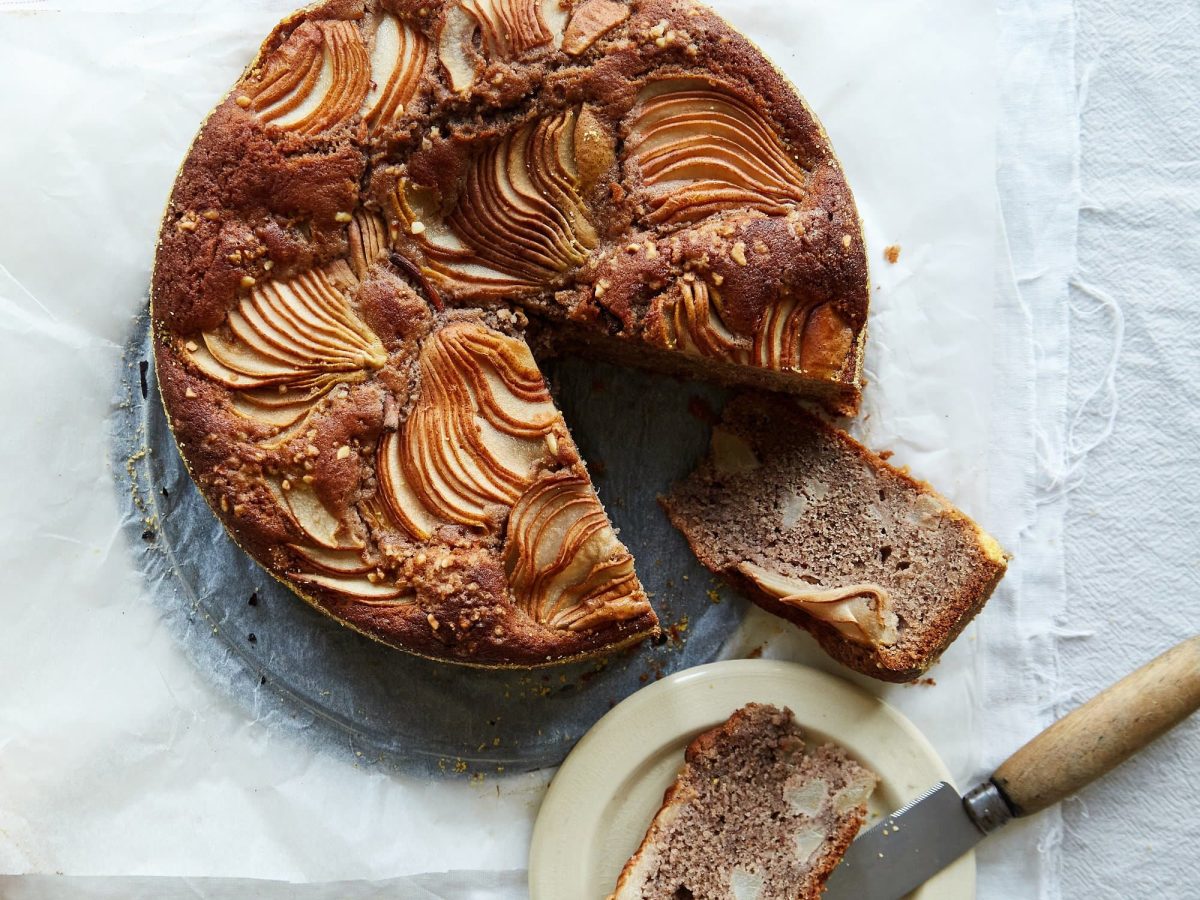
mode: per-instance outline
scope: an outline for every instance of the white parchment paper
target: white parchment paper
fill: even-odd
[[[481,783],[411,780],[314,747],[297,734],[246,714],[188,660],[149,602],[118,527],[112,468],[105,431],[120,350],[147,288],[157,220],[179,162],[201,118],[239,73],[291,0],[218,0],[192,5],[146,0],[0,4],[0,122],[0,196],[9,215],[0,216],[0,352],[6,377],[0,395],[0,507],[5,511],[0,563],[0,872],[99,876],[206,876],[304,882],[367,881],[457,869],[492,872],[411,885],[411,896],[521,896],[521,877],[494,873],[521,869],[546,774]],[[1031,514],[1034,455],[1029,323],[1014,298],[996,300],[994,12],[986,2],[723,0],[713,5],[758,42],[796,82],[823,120],[843,160],[866,222],[875,282],[867,404],[860,435],[964,506],[1019,556]],[[867,683],[917,721],[963,783],[982,774],[1011,748],[986,739],[988,718],[1040,722],[1047,711],[1021,690],[989,693],[988,684],[1036,669],[1036,648],[1004,638],[1018,622],[1019,568],[933,674],[938,685],[894,688]],[[754,613],[735,645],[838,670],[806,640]],[[1017,896],[1037,896],[1036,825],[1009,837],[1006,851],[1028,860]],[[26,898],[106,888],[55,879],[0,884]],[[217,882],[188,882],[196,897],[220,889]],[[902,247],[898,265],[882,261],[888,244]]]

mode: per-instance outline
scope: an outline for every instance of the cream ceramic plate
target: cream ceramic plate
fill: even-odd
[[[881,778],[872,800],[870,821],[911,801],[939,781],[951,781],[948,771],[930,744],[908,720],[874,696],[838,678],[796,664],[759,660],[737,660],[702,666],[675,674],[625,700],[598,722],[569,755],[549,789],[535,825],[529,863],[531,900],[603,900],[611,891],[626,860],[635,851],[683,761],[684,748],[699,733],[723,722],[733,711],[752,701],[790,707],[813,745],[829,740],[842,746]],[[911,900],[971,900],[975,894],[975,865],[973,855],[968,855],[911,896]]]

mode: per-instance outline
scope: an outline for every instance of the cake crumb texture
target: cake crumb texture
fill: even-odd
[[[625,866],[611,900],[806,900],[819,897],[823,885],[865,820],[867,801],[876,784],[876,777],[833,744],[809,748],[790,710],[752,703],[735,713],[726,723],[697,737],[687,748],[683,770],[672,785],[640,848]]]
[[[930,487],[889,464],[840,431],[783,398],[746,393],[731,400],[714,432],[710,457],[661,501],[674,524],[681,530],[702,562],[767,610],[810,631],[826,651],[851,668],[886,681],[911,681],[921,676],[980,611],[1006,570],[1008,557],[996,541]]]

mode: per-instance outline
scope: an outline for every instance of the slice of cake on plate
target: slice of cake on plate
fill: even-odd
[[[752,703],[734,714],[726,723],[695,738],[686,751],[684,768],[669,790],[638,851],[626,864],[611,900],[814,900],[866,818],[866,804],[876,784],[876,777],[832,744],[809,749],[789,710]]]
[[[840,431],[781,397],[745,394],[731,400],[714,432],[710,456],[662,501],[673,523],[682,531],[700,560],[763,608],[808,630],[830,655],[859,672],[888,681],[909,681],[924,673],[984,606],[1006,569],[1008,558],[996,541],[930,487],[889,464]]]

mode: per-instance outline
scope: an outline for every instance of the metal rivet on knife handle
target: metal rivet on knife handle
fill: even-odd
[[[1017,816],[1034,814],[1065,799],[1107,773],[1200,708],[1200,635],[1185,641],[1111,687],[1034,738],[999,767],[992,778]]]
[[[975,787],[962,797],[962,801],[970,818],[983,835],[989,835],[1013,819],[1013,813],[998,787],[993,782],[989,781]]]

